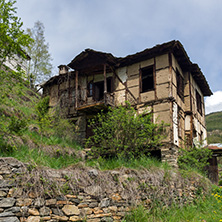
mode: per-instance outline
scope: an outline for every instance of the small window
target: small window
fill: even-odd
[[[112,93],[113,91],[113,79],[114,78],[111,77],[107,78],[107,91],[108,93]]]
[[[202,116],[202,101],[201,96],[197,90],[196,91],[196,102],[197,110]]]
[[[140,90],[141,93],[149,91],[149,90],[153,90],[154,88],[154,71],[153,66],[148,66],[150,67],[142,68],[140,71],[141,75]]]
[[[178,70],[177,68],[176,72],[177,86],[177,93],[180,97],[183,101],[184,99],[184,80],[182,76]]]
[[[89,82],[87,86],[87,95],[88,97],[92,97],[93,95],[93,82]]]

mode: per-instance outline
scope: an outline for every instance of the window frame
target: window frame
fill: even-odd
[[[176,69],[176,74],[177,90],[177,95],[179,95],[179,96],[182,100],[184,103],[184,88],[185,90],[184,78],[178,69]]]
[[[155,76],[155,72],[154,65],[151,65],[146,67],[140,68],[139,72],[140,76],[140,93],[143,93],[148,92],[154,90],[155,90],[155,79],[154,81]],[[148,86],[144,87],[145,84],[148,78],[149,79],[153,82]],[[143,80],[146,79],[146,81]],[[151,70],[152,68],[152,72]]]
[[[202,98],[200,94],[196,88],[196,104],[197,110],[200,114],[202,117],[203,113],[202,102]]]

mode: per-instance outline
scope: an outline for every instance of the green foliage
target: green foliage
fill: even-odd
[[[101,170],[111,170],[123,167],[134,169],[141,169],[145,168],[149,169],[154,167],[158,168],[169,169],[170,167],[166,162],[162,163],[162,162],[154,158],[147,156],[144,155],[137,158],[130,157],[132,158],[128,159],[125,159],[127,158],[121,157],[111,158],[107,159],[100,157],[96,159],[89,160],[86,162],[87,166],[96,167],[100,169]]]
[[[28,46],[31,42],[32,41],[29,35],[24,33],[24,30],[22,30],[22,24],[21,19],[16,16],[16,9],[13,5],[17,2],[15,1],[10,0],[8,1],[4,0],[0,0],[0,28],[1,32],[0,39],[0,68],[4,62],[5,62],[7,58],[10,58],[18,54],[23,57],[25,58],[26,56],[22,48]]]
[[[126,158],[137,157],[148,153],[150,149],[158,149],[161,145],[161,141],[164,136],[164,123],[160,124],[153,123],[151,114],[137,114],[137,111],[128,104],[126,107],[122,106],[115,108],[109,108],[108,112],[102,112],[98,114],[96,118],[92,119],[90,122],[90,127],[92,128],[94,135],[88,138],[86,142],[86,146],[91,146],[93,153],[95,157],[101,156],[106,157],[112,157],[123,156]]]
[[[213,113],[206,115],[206,125],[208,133],[207,139],[208,143],[208,144],[217,143],[222,143],[222,112],[216,112],[214,113]]]
[[[37,117],[37,122],[40,128],[41,132],[42,134],[44,129],[44,128],[49,127],[49,126],[51,122],[50,118],[48,114],[49,106],[49,98],[48,96],[43,98],[36,104],[35,109]]]
[[[21,146],[17,148],[19,149],[2,150],[0,154],[1,157],[8,156],[13,157],[21,161],[26,162],[30,162],[40,166],[46,166],[51,168],[58,169],[69,166],[69,165],[77,163],[79,160],[75,157],[71,155],[67,155],[53,156],[50,155],[40,149],[34,148],[35,149],[30,148],[27,146]]]
[[[189,147],[191,148],[182,149],[180,150],[180,154],[178,160],[178,164],[180,168],[186,170],[195,169],[203,173],[205,173],[205,168],[208,164],[208,159],[211,158],[212,154],[212,151],[207,148],[197,147]]]
[[[24,119],[16,117],[17,116],[13,116],[10,118],[10,122],[8,127],[10,132],[18,134],[21,134],[23,132],[27,129],[27,121]]]
[[[218,221],[222,221],[222,213],[221,209],[222,205],[222,188],[215,186],[212,191],[212,193],[204,197],[200,197],[194,200],[194,202],[187,204],[183,206],[173,205],[169,207],[156,206],[155,208],[150,208],[148,209],[141,205],[131,210],[124,218],[121,222],[154,222],[158,221],[165,222],[191,221],[195,222],[198,221],[202,222],[207,221],[211,222]]]
[[[45,43],[44,30],[44,26],[42,22],[38,21],[36,21],[32,29],[27,29],[27,33],[34,39],[34,42],[27,47],[26,48],[27,53],[29,54],[32,59],[29,64],[28,75],[28,79],[30,83],[31,86],[36,85],[34,84],[40,83],[49,78],[51,75],[52,70],[52,66],[51,62],[52,60],[51,56],[49,52],[49,44]]]
[[[146,209],[141,205],[140,205],[136,208],[132,209],[130,213],[126,215],[122,221],[123,222],[148,222],[149,213],[147,209]]]
[[[213,113],[206,115],[206,123],[207,129],[209,132],[215,130],[221,130],[222,132],[222,112],[217,112]]]

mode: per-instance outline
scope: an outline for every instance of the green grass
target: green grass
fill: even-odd
[[[25,133],[33,142],[37,144],[52,145],[57,145],[61,147],[68,147],[73,148],[77,150],[81,149],[81,147],[76,141],[68,139],[69,138],[62,138],[54,135],[48,136],[43,136],[36,132],[34,132],[26,131]]]
[[[204,222],[216,222],[222,221],[222,188],[214,188],[212,193],[205,197],[200,197],[194,201],[194,203],[186,205],[182,207],[178,206],[164,207],[160,207],[156,206],[155,208],[151,209],[146,209],[142,206],[139,206],[131,211],[130,213],[125,216],[124,222],[168,222],[199,222],[197,221]]]
[[[149,169],[153,167],[167,169],[171,168],[170,167],[167,163],[163,163],[158,160],[157,159],[145,156],[141,156],[143,157],[137,158],[126,159],[119,157],[120,158],[105,159],[101,157],[100,157],[97,159],[90,160],[86,162],[86,165],[99,168],[101,170],[110,170],[119,168],[124,167],[134,169],[140,169],[145,168]]]
[[[58,169],[63,168],[76,163],[79,162],[79,159],[78,159],[74,156],[67,155],[51,156],[46,153],[40,149],[34,148],[32,149],[26,146],[21,146],[17,148],[15,148],[9,152],[1,152],[0,156],[3,157],[4,157],[8,156],[13,157],[23,162],[27,162],[32,163],[39,166],[46,166],[51,168]]]

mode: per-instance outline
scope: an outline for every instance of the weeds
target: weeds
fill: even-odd
[[[188,204],[183,206],[172,205],[171,207],[161,207],[156,206],[154,210],[150,209],[146,209],[145,207],[141,205],[131,210],[130,214],[127,214],[122,222],[161,222],[188,222],[186,221],[193,222],[206,222],[222,221],[222,188],[216,187],[213,190],[212,194],[209,194],[205,197],[200,197],[193,202],[192,204]]]
[[[122,157],[114,158],[110,158],[108,159],[100,157],[97,159],[89,160],[85,163],[89,166],[93,166],[98,168],[101,170],[110,170],[119,168],[124,167],[134,169],[140,169],[147,168],[145,169],[156,168],[168,169],[172,168],[166,163],[167,162],[163,163],[158,160],[154,158],[148,157],[150,156],[142,156],[137,158],[133,158],[127,159]]]

